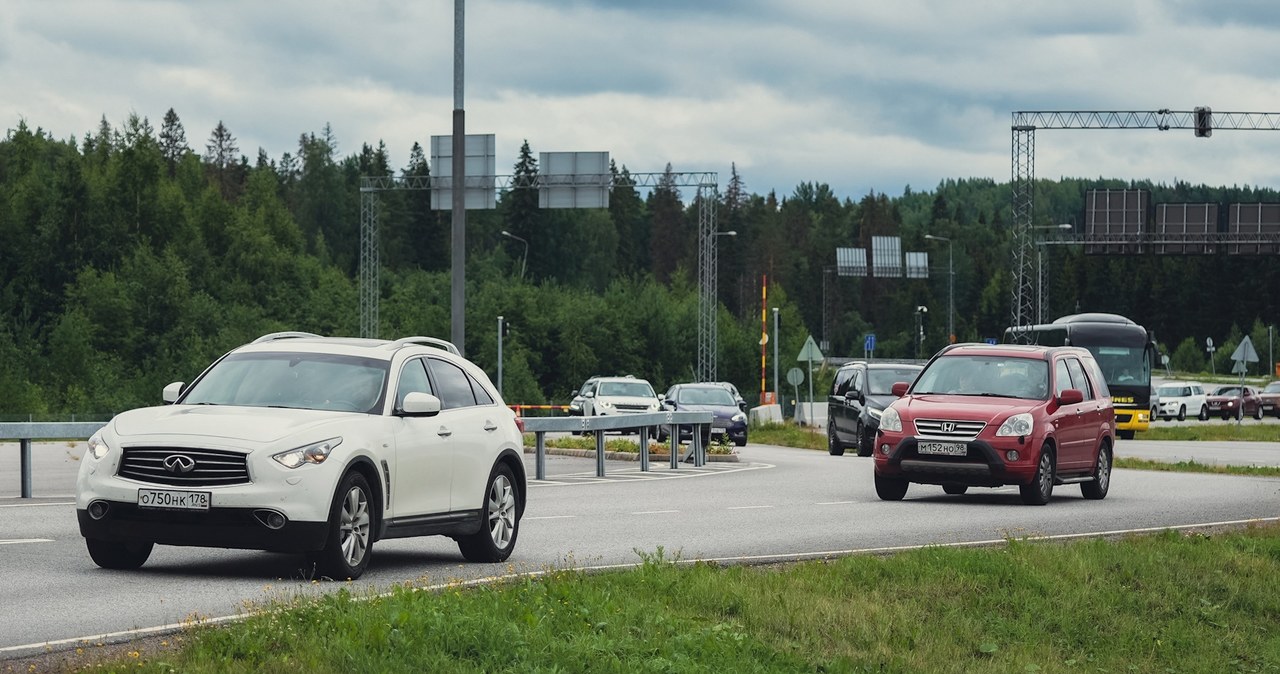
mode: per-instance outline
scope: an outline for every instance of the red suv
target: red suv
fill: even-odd
[[[875,442],[874,475],[877,494],[883,500],[902,500],[910,483],[941,485],[947,494],[963,494],[970,486],[993,487],[1018,484],[1024,504],[1042,505],[1048,502],[1055,484],[1079,483],[1085,499],[1102,499],[1108,493],[1116,422],[1109,390],[1093,355],[1084,348],[1016,345],[959,344],[948,346],[932,358],[912,384],[898,383],[893,388],[898,399],[883,412]]]

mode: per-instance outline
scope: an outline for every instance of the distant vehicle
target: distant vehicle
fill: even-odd
[[[569,410],[570,415],[593,416],[612,416],[656,412],[661,410],[661,400],[649,382],[631,375],[626,376],[604,377],[600,376],[589,378],[583,385],[570,403]]]
[[[828,399],[827,411],[828,447],[830,455],[841,456],[849,445],[856,447],[859,456],[872,456],[875,435],[883,409],[896,399],[891,392],[895,382],[912,382],[924,366],[913,364],[871,363],[864,361],[855,361],[841,366],[836,372]]]
[[[1162,384],[1157,390],[1159,397],[1157,415],[1162,419],[1167,420],[1175,418],[1180,421],[1185,420],[1189,414],[1195,416],[1201,420],[1209,419],[1209,410],[1204,389],[1200,383],[1194,382],[1170,381]]]
[[[663,406],[672,411],[695,411],[712,413],[712,423],[701,438],[705,447],[709,441],[718,437],[726,437],[740,447],[747,443],[748,428],[746,415],[737,404],[729,390],[717,383],[689,383],[674,385],[668,389],[663,400]],[[659,426],[658,442],[667,441],[669,426]],[[692,426],[679,426],[681,438],[692,437]]]
[[[910,483],[941,485],[947,494],[961,495],[971,487],[1018,486],[1023,503],[1038,506],[1048,502],[1056,484],[1079,483],[1085,499],[1102,499],[1107,495],[1112,465],[1115,417],[1107,384],[1091,352],[1082,348],[1020,345],[957,344],[945,347],[928,362],[913,384],[895,383],[894,393],[901,397],[883,411],[876,440],[874,475],[877,496],[886,501],[902,500]]]
[[[1085,313],[1061,317],[1052,323],[1006,328],[1004,339],[1005,343],[1026,343],[1053,346],[1063,345],[1084,347],[1093,354],[1105,377],[1114,405],[1118,438],[1132,439],[1136,431],[1144,431],[1149,428],[1150,416],[1151,376],[1157,351],[1154,339],[1148,330],[1125,317],[1106,313]]]
[[[1273,381],[1265,386],[1259,394],[1261,401],[1264,414],[1273,414],[1280,418],[1280,381]]]
[[[490,563],[505,561],[514,549],[526,498],[521,424],[483,371],[443,340],[414,336],[394,341],[325,337],[296,332],[268,334],[219,358],[191,383],[175,382],[163,388],[164,405],[122,412],[89,439],[76,484],[77,518],[90,556],[101,568],[132,569],[143,566],[156,544],[266,550],[307,554],[319,578],[356,579],[365,571],[377,540],[439,534],[455,540],[465,560]]]
[[[1208,411],[1211,415],[1220,416],[1225,420],[1234,418],[1238,420],[1246,416],[1252,416],[1256,419],[1262,419],[1264,414],[1262,401],[1255,389],[1249,386],[1228,385],[1216,387],[1207,398]]]

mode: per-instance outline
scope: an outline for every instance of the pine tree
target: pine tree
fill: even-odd
[[[216,183],[224,197],[230,199],[234,194],[235,175],[239,150],[236,139],[220,119],[213,131],[207,144],[204,159],[212,174]]]

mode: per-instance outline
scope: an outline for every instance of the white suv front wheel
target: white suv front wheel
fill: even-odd
[[[336,580],[357,579],[367,569],[372,545],[372,531],[371,490],[365,477],[356,471],[346,474],[335,493],[330,512],[328,534],[325,547],[314,556],[317,573]]]

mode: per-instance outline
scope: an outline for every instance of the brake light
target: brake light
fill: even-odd
[[[518,431],[523,434],[525,431],[525,426],[523,421],[520,416],[515,417],[515,421]]]

